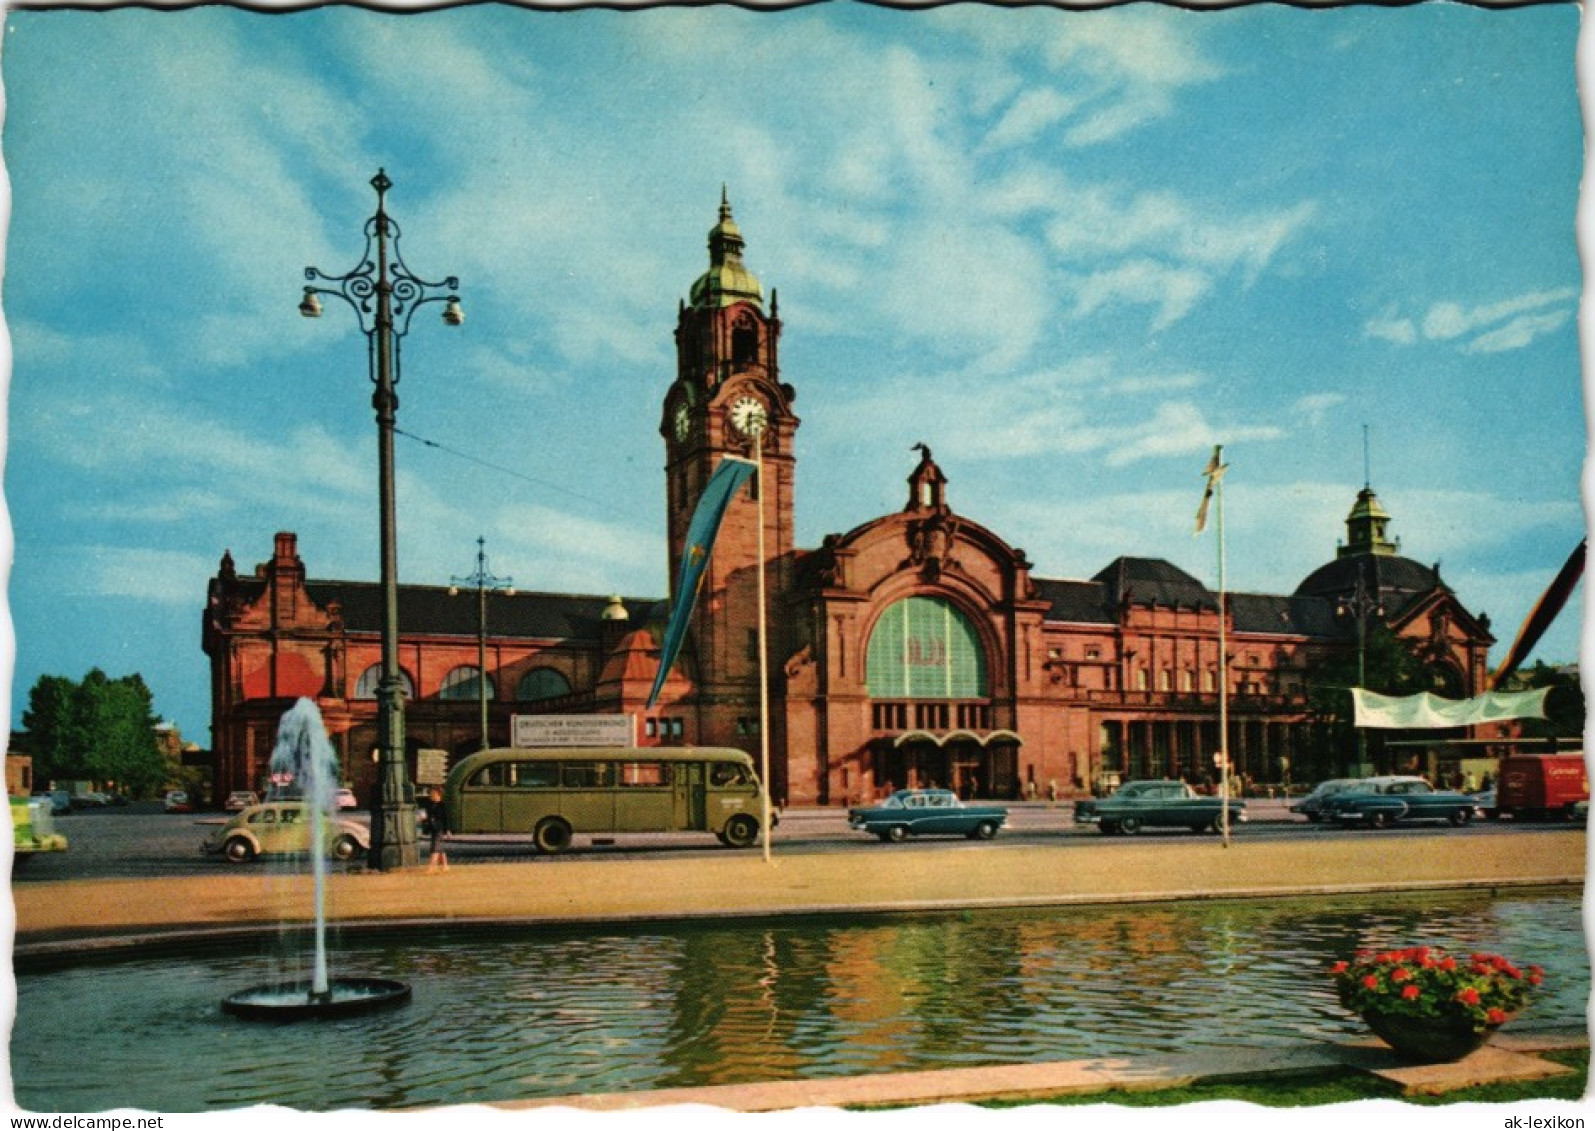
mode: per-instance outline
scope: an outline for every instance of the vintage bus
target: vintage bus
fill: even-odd
[[[761,788],[750,757],[738,749],[688,748],[503,748],[481,751],[464,758],[449,772],[443,792],[450,830],[457,833],[530,833],[539,851],[557,854],[570,846],[574,835],[605,836],[618,833],[694,830],[712,832],[727,847],[749,847],[758,839],[763,808]]]

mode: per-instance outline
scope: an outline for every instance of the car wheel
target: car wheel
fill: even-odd
[[[1322,821],[1322,816],[1318,813],[1308,813],[1304,815],[1310,823],[1318,823]]]
[[[1135,817],[1126,817],[1119,820],[1118,827],[1125,835],[1134,835],[1138,833],[1142,827],[1142,823],[1140,819]]]
[[[1452,813],[1449,818],[1450,824],[1455,827],[1459,827],[1467,825],[1471,819],[1474,812],[1468,808],[1459,808]]]
[[[534,842],[539,851],[548,854],[558,854],[569,847],[572,837],[572,830],[568,822],[558,817],[544,818],[538,823],[534,831]]]
[[[1105,835],[1115,835],[1120,831],[1117,822],[1107,821],[1100,821],[1099,826],[1100,832]]]
[[[256,852],[255,847],[251,841],[244,837],[232,837],[227,840],[223,847],[223,853],[226,859],[234,863],[246,863],[254,859]]]
[[[724,830],[725,840],[728,846],[734,848],[745,848],[754,844],[758,835],[759,825],[753,818],[744,814],[738,814],[728,821]]]
[[[885,837],[892,842],[901,842],[907,837],[908,831],[906,827],[902,825],[893,825],[888,827],[885,833]]]
[[[361,851],[359,843],[354,837],[348,834],[341,834],[333,841],[330,853],[333,858],[340,861],[346,861],[354,859]]]
[[[995,822],[987,820],[977,823],[969,836],[974,839],[988,840],[994,838],[998,830]]]

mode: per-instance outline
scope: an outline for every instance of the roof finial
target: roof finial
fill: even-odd
[[[1365,481],[1364,485],[1365,489],[1371,489],[1371,479],[1369,457],[1369,425],[1364,423],[1362,427],[1363,433],[1363,446]]]
[[[722,186],[722,196],[719,215],[722,222],[731,219],[732,213],[728,198],[727,187],[723,181]]]

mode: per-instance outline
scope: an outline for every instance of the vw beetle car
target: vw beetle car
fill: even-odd
[[[855,830],[873,834],[883,841],[900,841],[911,835],[962,835],[974,839],[991,839],[1006,822],[1007,810],[1003,806],[965,803],[953,791],[942,789],[905,790],[895,791],[878,805],[854,807],[849,810],[848,824]]]
[[[299,801],[274,801],[248,807],[222,825],[202,843],[202,851],[208,854],[220,854],[233,863],[245,863],[265,855],[308,855],[311,849],[312,831],[309,806]],[[349,860],[364,853],[370,847],[368,830],[358,822],[323,815],[323,844],[326,855],[339,860]]]
[[[1467,825],[1477,812],[1477,798],[1452,791],[1437,790],[1422,778],[1402,776],[1370,778],[1351,789],[1330,797],[1325,803],[1322,812],[1324,820],[1343,825],[1360,825],[1370,828],[1382,828],[1398,822],[1425,820],[1444,820],[1455,826]]]

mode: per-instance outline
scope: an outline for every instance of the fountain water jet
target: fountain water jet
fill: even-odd
[[[223,999],[222,1008],[228,1013],[251,1019],[344,1016],[408,1001],[411,989],[405,983],[379,978],[333,978],[329,977],[325,935],[326,830],[334,812],[339,768],[316,703],[302,698],[283,716],[270,763],[272,779],[297,783],[311,826],[310,856],[314,883],[314,965],[311,979],[258,986]]]

